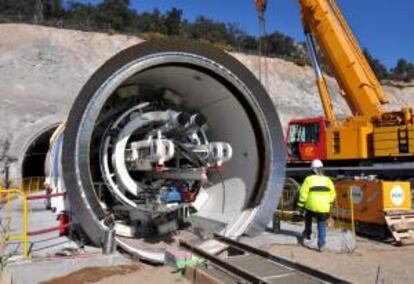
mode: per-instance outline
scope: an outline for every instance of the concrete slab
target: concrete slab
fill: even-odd
[[[62,257],[54,257],[28,260],[11,263],[6,266],[5,270],[11,277],[11,283],[16,284],[26,284],[37,283],[59,277],[86,267],[97,267],[118,265],[127,264],[131,264],[133,261],[119,254],[110,255],[94,254],[85,253],[76,256]]]

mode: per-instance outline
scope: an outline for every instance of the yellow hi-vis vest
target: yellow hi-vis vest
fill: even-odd
[[[331,204],[335,201],[336,195],[334,184],[330,178],[322,175],[312,175],[307,177],[301,187],[299,194],[298,207],[317,213],[329,213],[331,209]]]

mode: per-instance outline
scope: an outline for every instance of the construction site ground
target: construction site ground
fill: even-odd
[[[343,236],[336,231],[329,231],[329,236],[328,250],[321,253],[312,248],[307,248],[297,244],[295,235],[277,235],[267,232],[255,238],[243,238],[244,242],[256,245],[274,254],[348,280],[353,283],[411,283],[414,278],[414,272],[411,267],[414,260],[414,246],[395,247],[389,244],[357,237],[356,249],[352,253],[340,252],[337,246],[342,240]],[[56,283],[171,283],[189,283],[185,279],[168,267],[155,267],[144,264],[132,264],[120,266],[109,266],[104,268],[94,267],[77,271],[45,282],[49,284]],[[286,224],[291,228],[295,227],[299,230],[302,226]]]
[[[309,248],[298,245],[296,235],[302,228],[301,224],[294,225],[286,223],[281,226],[290,228],[278,236],[268,231],[255,238],[243,238],[244,242],[255,245],[278,256],[291,260],[336,276],[354,283],[413,283],[414,275],[414,271],[411,266],[414,261],[414,246],[407,246],[397,247],[384,242],[381,242],[360,237],[356,237],[356,245],[353,252],[347,252],[343,242],[349,242],[349,236],[345,236],[341,233],[335,230],[328,233],[328,246],[327,250],[321,253],[316,250],[314,244]],[[147,270],[143,270],[124,275],[114,275],[108,278],[102,279],[99,283],[136,283],[136,279],[145,279],[145,281],[139,283],[187,283],[185,279],[179,278],[177,274],[172,274],[170,269],[157,267]]]
[[[397,247],[385,242],[380,242],[360,237],[354,238],[350,232],[343,232],[339,230],[329,229],[327,237],[328,241],[327,250],[321,253],[316,250],[316,235],[313,236],[313,241],[308,247],[304,247],[299,244],[298,240],[304,225],[299,223],[282,222],[280,234],[267,231],[253,238],[243,237],[241,241],[253,246],[266,250],[275,255],[297,262],[350,281],[354,283],[412,283],[414,278],[414,271],[410,268],[414,260],[414,246],[405,246]],[[187,283],[187,280],[170,268],[161,266],[154,266],[134,261],[124,255],[117,253],[113,255],[102,255],[99,249],[87,247],[84,251],[80,250],[68,255],[64,254],[67,248],[75,249],[76,244],[60,236],[56,232],[55,236],[49,235],[38,236],[31,240],[33,254],[31,259],[14,261],[5,265],[0,283],[44,283],[86,283],[137,283],[138,278],[140,283]],[[36,218],[30,218],[30,230],[48,225],[44,222],[49,219],[49,225],[55,224],[55,218],[52,212],[45,210],[43,202],[36,202],[31,205],[32,214],[36,214]],[[14,200],[15,208],[19,212],[18,200]],[[11,224],[22,225],[18,222]]]
[[[308,266],[312,267],[348,280],[353,283],[413,283],[414,275],[414,271],[411,266],[414,261],[414,247],[394,247],[387,244],[375,242],[360,238],[357,239],[357,248],[352,254],[346,254],[328,251],[321,253],[314,250],[306,249],[296,245],[279,245],[275,244],[266,246],[266,250],[272,253],[295,261]]]
[[[349,236],[335,230],[328,231],[328,241],[327,250],[321,253],[315,249],[314,242],[309,249],[298,244],[293,236],[295,232],[299,232],[302,228],[302,224],[296,224],[282,223],[282,229],[287,228],[282,235],[276,235],[266,232],[252,240],[243,240],[248,243],[253,244],[275,255],[291,260],[336,276],[354,283],[413,283],[414,273],[412,266],[414,262],[414,245],[396,246],[384,242],[356,236],[354,250],[346,252],[350,241]]]

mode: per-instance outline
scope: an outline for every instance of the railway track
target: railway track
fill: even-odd
[[[189,243],[185,241],[179,241],[182,247],[203,258],[207,261],[205,266],[199,268],[212,277],[217,280],[217,283],[304,283],[351,283],[344,280],[320,271],[286,259],[271,254],[267,252],[234,240],[219,235],[215,235],[213,240],[222,244],[223,249],[218,254],[212,254],[207,252],[201,248]]]

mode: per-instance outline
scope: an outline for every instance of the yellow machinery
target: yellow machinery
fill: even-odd
[[[315,38],[331,66],[335,77],[354,116],[349,118],[344,123],[338,124],[331,105],[325,81],[322,74],[317,71],[318,76],[317,80],[327,120],[333,125],[327,128],[327,135],[326,140],[328,160],[343,159],[362,159],[405,156],[414,154],[414,143],[410,146],[410,142],[414,142],[414,128],[412,121],[412,109],[404,109],[399,112],[385,113],[381,105],[388,102],[382,88],[367,61],[334,0],[301,0],[303,22],[311,47],[313,38]],[[319,69],[316,62],[314,62],[315,70]]]
[[[404,109],[398,112],[388,113],[384,112],[381,105],[388,102],[381,86],[374,74],[334,0],[301,0],[303,23],[311,46],[315,37],[331,66],[335,77],[354,116],[349,118],[344,123],[338,124],[331,105],[325,81],[319,71],[317,81],[327,120],[333,125],[327,128],[327,159],[362,159],[414,155],[414,138],[414,129],[411,109]],[[319,68],[314,62],[315,70]]]
[[[316,158],[327,161],[358,161],[405,158],[414,156],[414,130],[412,108],[407,108],[394,112],[385,112],[382,107],[388,100],[379,82],[366,59],[361,49],[334,0],[299,0],[301,8],[302,20],[311,61],[316,73],[316,81],[325,114],[324,119],[298,119],[291,122],[288,132],[288,152],[290,161],[301,162],[311,161]],[[325,79],[318,60],[316,42],[326,58],[349,106],[353,116],[341,122],[336,118]],[[267,0],[256,0],[256,5],[260,18],[263,18]]]
[[[414,213],[411,209],[411,194],[409,182],[390,182],[378,180],[360,179],[353,180],[347,179],[334,182],[337,192],[337,200],[333,210],[333,217],[337,219],[344,219],[355,222],[356,232],[377,237],[381,236],[385,237],[389,231],[398,244],[412,242],[414,235]],[[351,217],[355,218],[352,221]]]
[[[302,19],[309,55],[316,74],[316,82],[324,111],[326,117],[298,119],[290,121],[287,135],[288,173],[293,178],[304,177],[297,169],[298,165],[316,159],[324,160],[332,169],[341,169],[342,173],[346,173],[346,168],[360,169],[360,165],[374,164],[379,162],[391,164],[398,169],[397,161],[406,161],[414,158],[414,129],[412,109],[407,108],[394,112],[385,112],[382,105],[388,103],[388,99],[342,14],[334,0],[300,0]],[[335,216],[354,216],[357,231],[377,236],[385,234],[387,227],[398,243],[411,239],[412,234],[410,227],[414,220],[414,214],[411,210],[411,194],[409,182],[404,182],[361,179],[350,179],[337,182],[338,202],[335,208]],[[325,57],[330,66],[353,116],[341,122],[336,116],[331,101],[326,81],[321,70],[317,54],[318,46]],[[264,13],[267,0],[255,0],[260,20],[264,18]],[[353,197],[354,214],[342,214],[350,211]],[[397,172],[393,176],[399,179],[403,176]],[[376,170],[381,171],[384,165],[379,165]],[[348,195],[352,191],[352,198]],[[290,173],[289,168],[294,169]]]

